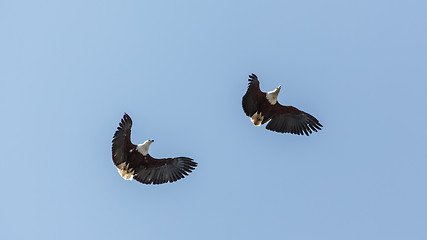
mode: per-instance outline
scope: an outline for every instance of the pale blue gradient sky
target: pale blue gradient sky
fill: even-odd
[[[124,237],[135,239],[376,239],[427,239],[426,142],[427,64],[427,1],[382,1],[378,0],[342,1],[53,1],[0,1],[0,103],[2,132],[0,158],[2,164],[0,210],[0,239],[118,239]],[[196,171],[177,183],[154,186],[125,181],[118,174],[111,160],[111,138],[124,111],[134,119],[133,140],[137,144],[149,139],[156,139],[149,150],[154,157],[190,156],[200,164]],[[241,109],[241,98],[245,91],[249,73],[258,74],[264,92],[282,84],[279,102],[293,105],[317,117],[325,129],[308,137],[278,134],[252,125]]]

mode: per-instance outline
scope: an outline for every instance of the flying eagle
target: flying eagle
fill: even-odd
[[[300,135],[308,135],[315,131],[319,130],[323,127],[315,117],[292,106],[284,106],[278,103],[277,98],[281,88],[279,85],[275,90],[265,93],[260,90],[258,78],[255,74],[249,75],[249,85],[247,90],[242,99],[242,103],[243,109],[246,115],[251,118],[251,120],[255,126],[259,126],[271,120],[267,125],[266,129],[282,133],[288,133]]]
[[[131,134],[132,120],[129,115],[125,113],[113,137],[112,144],[112,159],[120,174],[124,179],[129,180],[134,179],[145,184],[160,184],[170,182],[174,182],[184,177],[194,170],[197,165],[191,158],[186,157],[182,157],[158,159],[152,157],[148,154],[148,150],[151,144],[155,140],[148,140],[141,144],[135,145],[131,142]]]

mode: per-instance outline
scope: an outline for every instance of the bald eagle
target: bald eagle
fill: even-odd
[[[265,128],[269,130],[282,133],[288,133],[300,135],[308,135],[315,131],[319,130],[323,127],[315,117],[292,106],[284,106],[278,103],[277,98],[281,88],[279,85],[275,90],[265,93],[260,90],[258,78],[255,74],[249,75],[249,85],[245,94],[242,99],[242,103],[243,109],[246,115],[251,118],[251,120],[256,127],[269,121],[270,121]]]
[[[129,115],[125,113],[113,137],[112,144],[112,158],[114,163],[117,168],[119,173],[124,179],[129,180],[134,179],[145,184],[160,184],[170,182],[174,182],[182,178],[194,170],[197,165],[191,158],[186,157],[182,157],[158,159],[152,157],[148,154],[148,150],[151,144],[155,140],[148,140],[141,144],[135,145],[131,142],[131,134],[132,120]]]

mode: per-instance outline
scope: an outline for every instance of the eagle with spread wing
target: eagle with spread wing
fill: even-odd
[[[184,177],[194,170],[197,165],[191,158],[185,157],[181,157],[157,159],[148,154],[148,150],[151,144],[155,140],[148,140],[141,144],[136,145],[131,142],[131,134],[132,120],[129,115],[125,113],[114,135],[112,142],[112,159],[120,174],[124,179],[129,180],[134,179],[145,184],[161,184],[169,182],[174,182]]]
[[[249,77],[249,85],[247,90],[242,99],[242,106],[245,113],[251,120],[255,126],[260,126],[260,125],[268,122],[266,129],[277,132],[284,133],[288,133],[300,135],[308,135],[319,130],[323,127],[316,118],[311,115],[292,106],[283,106],[276,100],[282,86],[278,86],[275,90],[266,93],[261,91],[259,85],[259,80],[255,74],[251,74]]]

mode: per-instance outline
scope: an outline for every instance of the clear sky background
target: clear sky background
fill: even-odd
[[[375,0],[345,1],[339,0],[271,1],[27,1],[0,1],[0,61],[1,159],[0,239],[328,239],[427,239],[427,155],[426,151],[427,91],[427,1],[405,1]],[[200,164],[193,173],[176,183],[153,186],[122,180],[111,160],[111,139],[124,111],[133,118],[133,143],[154,139],[149,152],[155,157],[189,156]],[[282,104],[295,106],[315,116],[324,126],[323,130],[308,137],[269,132],[264,127],[254,127],[241,108],[241,99],[247,87],[249,73],[258,74],[262,90],[269,91],[281,84],[282,90],[278,99]]]

